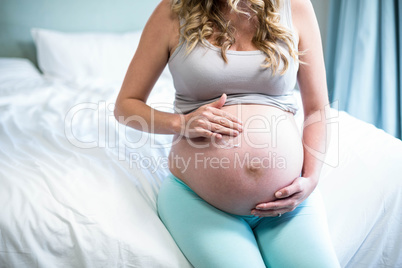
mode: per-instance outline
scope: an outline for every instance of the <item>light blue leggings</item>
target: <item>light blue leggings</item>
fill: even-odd
[[[193,266],[197,268],[246,268],[250,267],[257,268],[262,267],[285,268],[325,268],[340,267],[330,240],[324,209],[320,193],[316,190],[301,204],[292,212],[286,213],[281,217],[267,217],[261,218],[251,215],[240,216],[219,210],[202,199],[181,180],[170,174],[164,181],[159,192],[157,205],[159,216],[184,254]]]

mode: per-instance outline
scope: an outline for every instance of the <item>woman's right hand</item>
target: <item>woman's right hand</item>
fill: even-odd
[[[242,133],[242,122],[236,117],[220,109],[225,103],[227,98],[226,94],[222,94],[222,96],[216,101],[202,106],[193,112],[185,115],[182,124],[182,132],[186,138],[192,138],[202,137],[209,138],[216,138],[221,139],[223,135],[234,136],[238,136],[241,131]]]

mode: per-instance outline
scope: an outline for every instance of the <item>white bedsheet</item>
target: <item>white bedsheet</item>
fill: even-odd
[[[156,214],[156,196],[161,182],[168,172],[165,164],[169,146],[155,146],[169,143],[171,135],[150,135],[120,126],[114,121],[112,105],[121,86],[97,88],[87,87],[83,88],[73,87],[65,83],[43,80],[33,73],[14,73],[12,77],[0,59],[0,267],[191,267]],[[332,110],[334,117],[333,137],[327,160],[333,167],[325,164],[319,186],[324,197],[331,236],[342,267],[402,267],[402,142],[369,125],[342,112],[336,118],[336,111]],[[160,102],[173,103],[173,88],[169,74],[165,72],[157,83],[149,101],[154,104]],[[132,148],[143,138],[148,139],[140,148]],[[129,143],[123,144],[124,137],[129,138]],[[300,125],[302,117],[300,113],[297,118]]]

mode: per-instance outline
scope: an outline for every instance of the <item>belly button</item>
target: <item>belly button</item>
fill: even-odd
[[[254,173],[258,171],[259,169],[259,167],[252,166],[248,166],[247,169],[248,171]]]
[[[259,176],[261,173],[261,166],[260,164],[252,163],[251,164],[249,163],[246,167],[246,172],[253,175],[254,176]]]

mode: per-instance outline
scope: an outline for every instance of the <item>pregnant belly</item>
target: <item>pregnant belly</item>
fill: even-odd
[[[236,137],[225,136],[220,141],[203,138],[189,139],[181,136],[175,136],[169,159],[170,172],[184,182],[203,199],[217,208],[230,213],[241,215],[251,215],[251,211],[258,203],[271,201],[275,199],[274,195],[276,191],[285,186],[289,185],[300,175],[303,162],[303,148],[300,135],[292,114],[271,106],[263,105],[230,105],[221,109],[236,116],[243,121],[243,132]]]

